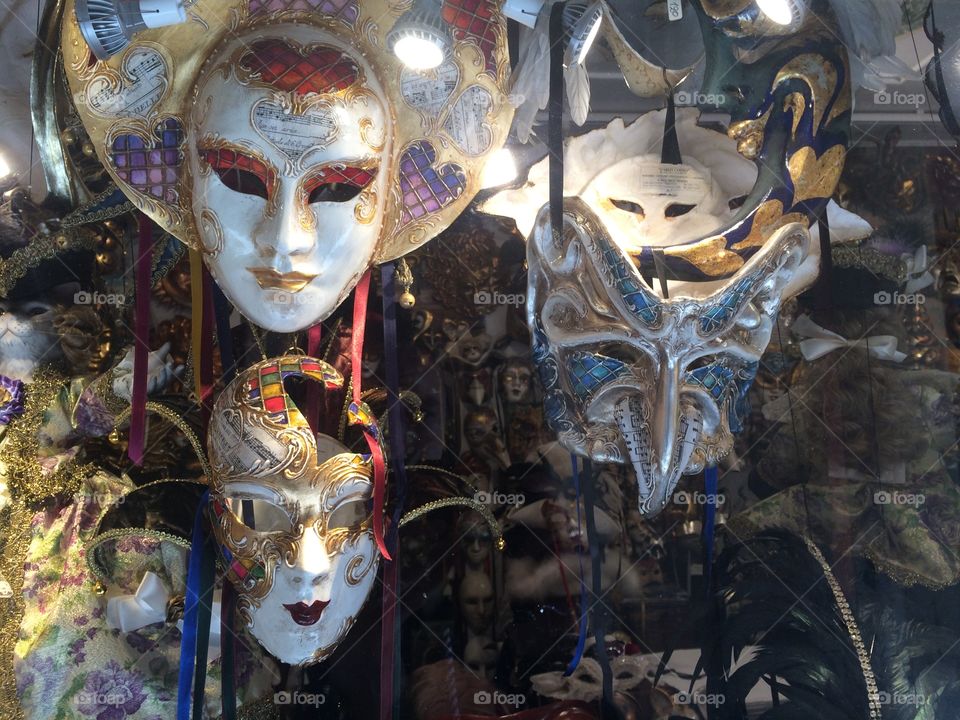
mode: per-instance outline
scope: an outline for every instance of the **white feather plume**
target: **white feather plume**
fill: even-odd
[[[584,64],[570,62],[565,70],[565,78],[566,92],[572,121],[578,126],[582,126],[586,121],[588,115],[590,103],[590,82],[587,70]]]
[[[511,101],[517,109],[514,118],[514,124],[519,142],[525,143],[529,141],[537,113],[546,107],[549,99],[549,70],[550,64],[549,31],[549,12],[541,12],[535,26],[532,30],[522,26],[519,41],[520,49],[518,63],[512,77]]]

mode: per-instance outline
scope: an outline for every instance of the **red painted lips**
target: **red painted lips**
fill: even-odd
[[[289,611],[293,619],[298,625],[305,626],[312,625],[319,621],[323,611],[330,602],[318,600],[310,605],[301,602],[294,604],[284,604],[284,608]]]

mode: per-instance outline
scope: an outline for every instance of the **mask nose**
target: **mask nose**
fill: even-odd
[[[320,585],[329,577],[332,567],[331,559],[323,542],[312,528],[308,528],[304,532],[300,546],[300,551],[293,569],[292,581],[295,586],[306,587],[314,587]]]
[[[280,180],[278,204],[275,216],[265,215],[254,229],[254,242],[258,255],[265,260],[270,260],[277,269],[284,272],[292,269],[292,261],[298,256],[306,254],[313,249],[316,243],[316,223],[310,207],[297,197],[296,184],[293,180]]]

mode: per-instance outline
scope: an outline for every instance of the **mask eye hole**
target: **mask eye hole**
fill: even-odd
[[[642,218],[645,217],[644,208],[636,202],[613,198],[609,198],[609,202],[615,207],[623,211],[637,215]]]
[[[739,210],[745,203],[747,199],[747,195],[742,195],[732,199],[728,202],[728,206],[731,211]]]
[[[293,527],[293,522],[287,511],[282,507],[264,499],[244,497],[227,497],[226,503],[236,520],[250,529],[258,532],[269,533],[290,532]]]
[[[356,529],[365,521],[368,515],[367,501],[360,499],[354,499],[342,503],[333,509],[329,517],[327,524],[327,531],[337,529]]]
[[[666,209],[664,213],[666,218],[673,218],[680,217],[689,213],[696,207],[696,205],[675,203],[671,203]]]
[[[354,199],[365,188],[371,183],[377,171],[363,168],[346,166],[347,167],[327,167],[323,168],[305,182],[304,190],[309,204],[328,202],[343,203]]]
[[[202,158],[227,188],[241,194],[252,195],[267,199],[274,185],[275,175],[272,169],[256,158],[228,149],[201,149],[200,153]]]

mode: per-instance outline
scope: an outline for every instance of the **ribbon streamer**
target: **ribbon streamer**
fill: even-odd
[[[588,593],[584,576],[582,547],[578,546],[578,554],[581,600],[581,608],[578,641],[574,654],[562,677],[570,677],[580,664],[585,648],[588,623]],[[571,453],[572,473],[576,494],[577,508],[577,520],[578,536],[582,537],[581,492],[581,485],[577,457]]]
[[[792,331],[805,339],[800,342],[800,350],[805,360],[810,361],[820,358],[838,349],[860,347],[868,350],[869,354],[875,358],[899,363],[906,359],[907,355],[897,350],[898,341],[896,337],[887,335],[874,336],[855,341],[847,339],[816,324],[806,315],[802,315],[793,322]]]
[[[178,681],[177,720],[191,720],[191,690],[193,695],[193,720],[200,720],[202,713],[210,622],[212,611],[213,575],[215,559],[207,537],[205,522],[205,514],[209,498],[209,490],[202,497],[196,511],[188,569]]]
[[[351,343],[353,402],[359,406],[361,402],[362,390],[362,356],[371,274],[369,270],[355,287],[353,325]],[[384,507],[386,491],[386,463],[378,440],[366,427],[363,432],[369,448],[374,466],[373,515],[373,526],[375,541],[383,557],[387,560],[392,560],[384,539]]]
[[[712,583],[712,567],[715,545],[715,529],[718,495],[718,470],[717,465],[707,467],[704,471],[704,486],[706,498],[704,509],[703,535],[705,590],[707,598],[711,597]]]
[[[133,463],[138,466],[142,464],[144,451],[146,426],[147,367],[149,358],[151,271],[153,248],[153,222],[145,215],[141,213],[137,216],[139,232],[137,257],[135,265],[135,285],[136,289],[135,314],[133,385],[131,395],[131,418],[128,445],[128,456]]]
[[[405,462],[405,428],[404,407],[399,396],[400,387],[397,330],[397,307],[395,281],[395,263],[391,262],[381,266],[381,278],[383,290],[384,340],[384,353],[386,381],[389,407],[387,415],[394,484],[396,488],[396,501],[392,513],[392,521],[386,540],[389,552],[395,553],[397,549],[398,533],[405,503],[407,484]],[[381,643],[381,699],[380,714],[381,720],[390,720],[395,717],[399,708],[398,683],[400,634],[396,621],[397,607],[397,592],[399,585],[399,563],[393,562],[384,566]]]

